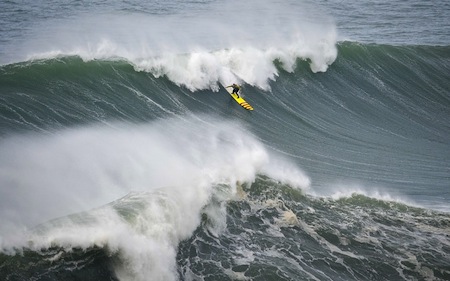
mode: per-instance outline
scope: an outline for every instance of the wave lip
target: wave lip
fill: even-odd
[[[156,77],[165,76],[175,83],[191,90],[218,89],[218,84],[228,84],[234,82],[245,83],[269,90],[269,81],[274,79],[279,73],[273,62],[280,61],[286,71],[292,72],[297,59],[308,60],[313,72],[325,71],[337,57],[336,42],[337,32],[334,22],[316,6],[303,3],[279,3],[250,1],[243,3],[234,0],[232,3],[218,5],[205,3],[204,9],[184,11],[179,14],[161,14],[124,12],[87,14],[77,15],[73,18],[48,20],[36,23],[33,28],[33,33],[23,38],[23,44],[18,47],[13,41],[7,54],[11,59],[2,64],[73,56],[78,56],[85,61],[100,60],[124,60],[135,66],[136,70],[152,73]],[[236,9],[245,16],[231,22],[226,14],[235,14]],[[255,7],[258,7],[259,14],[254,14]]]
[[[72,50],[56,50],[29,55],[26,61],[44,60],[76,56],[86,62],[94,60],[119,61],[126,61],[134,66],[135,70],[151,73],[155,77],[166,77],[177,85],[185,87],[192,91],[209,89],[218,90],[218,84],[227,85],[236,81],[259,87],[264,90],[270,90],[269,82],[274,81],[279,74],[279,66],[283,71],[293,72],[299,59],[308,61],[312,72],[325,72],[337,57],[337,51],[335,39],[331,38],[315,42],[294,42],[283,47],[275,47],[264,48],[252,46],[246,47],[232,47],[214,51],[201,48],[197,48],[186,53],[167,52],[162,54],[145,54],[138,56],[131,50],[122,50],[114,43],[109,40],[104,40],[95,47],[91,47],[87,50],[83,48]]]

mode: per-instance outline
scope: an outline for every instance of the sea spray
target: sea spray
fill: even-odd
[[[305,3],[273,3],[269,1],[249,1],[244,3],[237,1],[230,1],[226,3],[210,3],[197,10],[193,9],[190,14],[168,13],[165,9],[158,11],[157,7],[152,7],[152,12],[128,13],[113,11],[108,14],[79,12],[71,18],[63,18],[47,19],[37,23],[32,28],[34,32],[23,39],[24,45],[11,47],[2,64],[34,60],[74,56],[81,57],[84,61],[101,60],[123,60],[133,65],[136,70],[150,73],[156,77],[166,76],[177,85],[186,87],[192,91],[210,89],[217,91],[220,84],[243,82],[269,91],[269,82],[279,75],[275,62],[286,71],[293,72],[298,59],[308,61],[313,72],[325,72],[337,57],[337,31],[333,21],[324,11],[313,5]],[[244,16],[235,21],[229,21],[235,11]],[[258,14],[253,11],[258,6]]]
[[[198,122],[198,118],[169,119],[142,125],[116,124],[111,127],[99,125],[64,130],[51,135],[37,134],[14,135],[2,140],[0,147],[1,186],[10,187],[2,189],[2,220],[22,223],[28,226],[59,216],[96,207],[113,201],[131,191],[147,191],[164,186],[178,186],[195,181],[205,181],[209,182],[234,180],[251,181],[256,171],[267,162],[268,156],[262,145],[239,129],[239,125],[220,121],[208,123]],[[23,190],[19,195],[15,190]]]
[[[274,179],[296,183],[296,187],[307,188],[310,181],[300,170],[288,162],[284,163],[269,151],[237,122],[227,122],[209,119],[209,123],[187,116],[181,119],[176,118],[157,121],[147,124],[133,124],[117,123],[112,126],[96,125],[65,130],[51,134],[28,134],[12,136],[3,140],[0,145],[2,185],[24,191],[19,194],[2,188],[2,252],[11,254],[15,250],[26,249],[34,251],[46,250],[56,247],[68,252],[77,249],[89,250],[95,247],[105,249],[109,255],[121,261],[113,267],[119,279],[146,280],[149,275],[159,280],[177,280],[176,259],[177,245],[183,240],[188,238],[199,225],[204,213],[209,231],[217,236],[226,229],[226,205],[228,200],[235,200],[237,187],[242,183],[251,184],[259,173],[280,172],[273,174]],[[28,231],[14,232],[9,225],[29,227]],[[52,259],[56,260],[62,255],[58,252]],[[271,162],[271,156],[278,161]]]

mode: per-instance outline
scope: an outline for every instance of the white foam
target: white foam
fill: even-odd
[[[122,262],[116,264],[115,271],[120,280],[148,280],[149,275],[156,280],[176,280],[176,251],[179,241],[188,238],[200,222],[199,211],[208,199],[206,187],[183,186],[176,188],[166,188],[149,192],[133,193],[107,206],[74,216],[62,218],[44,225],[39,228],[37,233],[33,233],[27,237],[32,243],[30,248],[35,250],[57,246],[65,248],[69,251],[75,246],[84,249],[95,246],[104,248],[111,254],[116,254]],[[186,200],[179,194],[186,194],[184,188],[193,188],[192,192],[198,192],[194,200]],[[118,209],[124,214],[119,216]]]
[[[178,85],[184,86],[193,91],[200,89],[217,89],[220,83],[242,82],[269,90],[269,81],[276,78],[278,71],[274,64],[275,60],[279,60],[286,71],[293,71],[297,59],[309,60],[312,72],[325,71],[336,58],[337,54],[336,43],[337,37],[336,26],[328,16],[313,4],[265,1],[229,1],[225,3],[204,5],[204,10],[192,10],[185,13],[173,15],[132,14],[120,13],[98,14],[79,14],[70,19],[50,19],[35,26],[31,37],[26,39],[23,46],[12,48],[11,52],[19,52],[18,57],[29,60],[65,56],[79,56],[84,60],[103,59],[101,60],[122,59],[132,63],[138,71],[145,71],[157,76],[165,76]]]
[[[104,247],[121,258],[122,266],[116,268],[118,276],[122,279],[147,280],[148,275],[160,280],[173,280],[177,279],[175,255],[178,243],[183,239],[187,239],[200,223],[200,216],[203,211],[212,219],[211,230],[218,235],[226,226],[225,206],[223,202],[234,197],[236,192],[235,183],[253,183],[257,174],[266,171],[288,170],[282,167],[289,167],[291,174],[283,173],[282,178],[295,182],[295,178],[302,174],[300,182],[305,179],[301,171],[287,163],[271,161],[271,156],[260,142],[247,131],[238,129],[241,125],[208,118],[211,123],[204,123],[197,117],[185,117],[182,119],[168,119],[140,125],[117,124],[113,127],[98,125],[64,130],[51,135],[38,135],[32,134],[12,136],[0,140],[0,249],[7,251],[15,247],[26,246],[36,249],[47,248],[55,245],[69,249],[73,247],[87,248],[94,246]],[[63,217],[46,223],[31,232],[24,232],[23,228],[32,226],[57,217]],[[204,209],[213,197],[217,202]],[[228,186],[229,190],[221,190],[216,186]],[[78,214],[67,217],[71,213]]]

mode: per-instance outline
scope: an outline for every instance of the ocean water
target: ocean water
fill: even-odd
[[[292,1],[166,1],[0,1],[0,280],[450,280],[450,19],[450,1]],[[251,112],[242,109],[222,87],[235,82],[242,85],[242,96],[256,109]]]

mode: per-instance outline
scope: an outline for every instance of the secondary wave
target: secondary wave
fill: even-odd
[[[0,145],[0,185],[6,187],[1,189],[1,247],[5,252],[23,248],[34,251],[55,247],[90,249],[94,247],[105,248],[112,255],[118,252],[121,262],[114,270],[118,277],[144,281],[149,275],[159,280],[176,280],[176,250],[179,242],[189,237],[200,223],[202,209],[211,199],[218,185],[228,185],[224,199],[233,197],[236,192],[236,183],[251,183],[258,173],[268,174],[301,188],[309,188],[309,179],[294,165],[268,152],[263,145],[248,133],[243,132],[239,124],[213,120],[208,123],[194,117],[164,120],[147,125],[135,125],[117,124],[115,129],[98,126],[68,130],[52,135],[23,135],[4,139]],[[30,227],[53,218],[62,216],[27,232],[20,231],[24,227]],[[68,216],[67,215],[92,208],[93,210]],[[97,207],[108,202],[112,202],[102,208]]]

